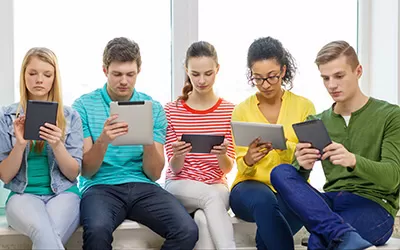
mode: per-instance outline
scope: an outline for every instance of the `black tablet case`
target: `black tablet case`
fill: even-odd
[[[191,143],[192,148],[191,153],[210,153],[213,147],[217,146],[222,144],[224,140],[224,136],[222,135],[211,135],[191,134],[183,134],[181,140],[186,142]]]
[[[299,123],[293,124],[292,126],[298,138],[299,142],[306,143],[311,143],[313,148],[318,149],[322,156],[323,152],[323,149],[331,143],[332,143],[326,128],[322,120],[311,120]]]
[[[39,136],[40,127],[44,125],[45,123],[56,124],[57,112],[58,107],[58,103],[54,102],[34,101],[28,99],[27,106],[25,123],[24,134],[24,140],[43,140]]]

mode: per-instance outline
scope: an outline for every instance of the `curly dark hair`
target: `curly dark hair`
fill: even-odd
[[[275,59],[281,66],[281,68],[286,65],[286,72],[282,79],[282,86],[289,90],[293,87],[293,80],[296,73],[297,68],[295,60],[289,52],[289,51],[285,49],[280,41],[271,37],[263,37],[255,40],[250,46],[248,50],[247,63],[248,71],[247,75],[249,82],[252,74],[252,67],[255,62],[263,60]]]

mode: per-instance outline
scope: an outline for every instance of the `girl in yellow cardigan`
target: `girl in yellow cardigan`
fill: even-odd
[[[293,237],[286,237],[290,231],[293,235],[303,226],[295,214],[291,213],[279,195],[273,188],[270,182],[270,173],[273,168],[283,163],[292,163],[295,147],[298,141],[291,124],[306,120],[307,116],[315,113],[314,105],[306,98],[296,95],[289,91],[292,87],[292,83],[296,70],[295,62],[292,56],[282,45],[280,41],[270,37],[256,39],[251,45],[248,51],[247,64],[249,71],[248,78],[250,84],[257,87],[258,92],[237,105],[232,115],[232,121],[238,121],[274,124],[283,124],[287,142],[287,150],[276,150],[272,148],[270,143],[256,139],[247,147],[235,147],[238,172],[232,187],[230,198],[230,205],[236,216],[246,221],[257,223],[256,245],[258,249],[266,249],[270,250],[279,249],[294,249]]]

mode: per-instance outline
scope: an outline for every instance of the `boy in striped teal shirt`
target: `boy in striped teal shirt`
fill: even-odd
[[[324,46],[317,55],[316,62],[325,86],[335,102],[331,108],[308,119],[322,119],[333,142],[324,149],[322,155],[308,143],[298,143],[295,154],[296,160],[294,164],[298,171],[290,165],[280,165],[271,174],[271,181],[275,188],[292,210],[299,218],[311,234],[308,243],[308,249],[364,249],[385,244],[393,232],[394,219],[399,209],[400,163],[400,108],[387,102],[366,96],[361,92],[358,81],[362,74],[362,69],[354,49],[347,43],[343,41],[334,41]],[[326,178],[324,189],[325,193],[320,193],[309,185],[299,174],[306,175],[313,169],[315,163],[320,157]]]
[[[84,138],[84,151],[82,171],[79,181],[79,186],[83,194],[81,204],[81,221],[84,230],[83,239],[83,249],[112,249],[112,232],[126,219],[133,220],[145,225],[161,236],[165,238],[163,249],[193,249],[198,237],[198,229],[192,218],[174,197],[154,182],[159,179],[165,163],[164,154],[164,147],[167,123],[163,108],[159,102],[155,101],[149,96],[135,90],[136,77],[140,73],[141,65],[141,58],[138,44],[126,38],[115,38],[108,43],[103,53],[103,70],[107,78],[107,82],[104,87],[82,96],[75,101],[73,106],[79,113],[82,119]],[[154,127],[154,141],[152,145],[114,146],[110,144],[114,139],[127,133],[129,125],[124,122],[113,123],[117,116],[110,116],[110,101],[143,101],[152,101]]]

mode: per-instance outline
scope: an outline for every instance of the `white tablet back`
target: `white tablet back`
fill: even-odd
[[[110,116],[118,113],[118,117],[115,122],[124,122],[128,123],[128,133],[125,135],[117,137],[111,144],[116,146],[123,145],[149,145],[153,143],[153,128],[152,105],[152,101],[140,101],[138,102],[110,102]]]
[[[233,135],[234,137],[235,145],[248,147],[252,141],[259,137],[261,138],[261,142],[271,142],[274,149],[281,149],[283,150],[286,149],[286,140],[284,134],[283,126],[279,124],[272,124],[260,123],[246,122],[232,121],[231,123]]]

